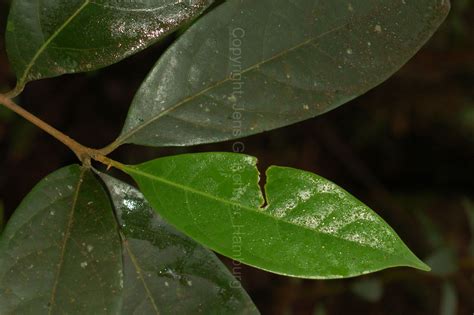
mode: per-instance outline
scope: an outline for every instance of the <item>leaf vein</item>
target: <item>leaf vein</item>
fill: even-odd
[[[43,53],[52,41],[59,35],[62,30],[68,26],[75,17],[79,15],[82,10],[90,3],[90,0],[85,0],[83,4],[60,26],[41,46],[28,64],[22,76],[19,81],[20,85],[24,85],[25,82],[32,68],[36,61]]]
[[[226,204],[233,206],[271,218],[273,220],[275,220],[275,217],[265,211],[260,211],[256,208],[254,208],[235,202],[224,199],[213,195],[203,191],[198,190],[188,186],[183,185],[179,183],[173,182],[164,178],[144,172],[132,166],[125,166],[123,170],[129,173],[133,173],[137,175],[142,176],[149,179],[158,181],[170,186],[178,188],[183,190],[186,192],[190,192],[204,197],[210,199]],[[303,229],[316,233],[326,235],[334,238],[340,241],[344,241],[352,243],[362,247],[370,248],[371,250],[378,251],[382,252],[386,254],[390,254],[390,252],[379,248],[374,247],[369,244],[365,244],[355,241],[342,238],[336,235],[319,230],[308,227],[304,225],[300,225],[290,220],[281,220],[281,222]],[[267,209],[270,205],[268,205],[264,208],[261,208],[261,210]],[[154,188],[155,192],[157,190]]]
[[[128,241],[124,238],[123,245],[127,251],[133,264],[138,275],[142,283],[147,295],[147,297],[150,301],[152,305],[153,309],[157,315],[161,314],[160,313],[157,306],[152,294],[143,276],[142,270],[135,256],[131,250],[129,246]]]
[[[81,186],[83,182],[84,177],[86,170],[85,168],[81,168],[81,171],[76,188],[72,201],[71,210],[68,221],[62,244],[60,255],[60,259],[58,265],[58,269],[56,273],[54,282],[50,298],[49,309],[48,314],[52,314],[52,311],[54,307],[54,302],[56,297],[56,293],[59,282],[60,272],[61,274],[67,244],[70,238],[71,234],[71,230],[74,223],[74,216],[77,203]]]
[[[195,94],[185,98],[174,105],[163,111],[158,114],[142,124],[133,128],[127,132],[118,137],[114,143],[119,145],[123,143],[137,132],[142,129],[164,116],[173,111],[177,108],[186,103],[202,95],[227,82],[232,79],[232,75],[230,75],[222,80],[221,80],[202,90]],[[275,60],[292,52],[300,48],[312,43],[312,42],[330,34],[339,30],[347,26],[351,22],[346,22],[348,23],[343,24],[317,36],[309,39],[295,46],[281,52],[271,57],[253,65],[243,70],[241,73],[243,75],[263,65]]]

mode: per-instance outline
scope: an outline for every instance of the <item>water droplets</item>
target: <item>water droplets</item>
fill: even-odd
[[[296,208],[298,204],[296,200],[292,199],[289,199],[287,200],[276,207],[275,208],[273,213],[275,217],[279,218],[283,218],[284,217],[292,210]]]
[[[256,161],[256,159],[254,157],[250,156],[245,156],[244,158],[244,162],[248,164],[249,165],[253,165],[251,166],[255,165]]]
[[[298,196],[302,201],[306,201],[310,199],[313,195],[313,192],[311,190],[305,189],[307,190],[302,190],[298,192]]]
[[[122,288],[123,290],[124,284],[124,278],[122,269],[119,269],[118,272],[119,277],[120,281],[119,282],[120,288]]]
[[[292,221],[294,224],[307,227],[311,229],[315,229],[319,226],[320,222],[320,220],[318,217],[311,214],[309,215],[300,216],[298,217],[293,219]]]
[[[128,210],[133,210],[137,208],[138,207],[138,203],[137,201],[132,199],[124,198],[122,202],[123,204],[127,209]]]

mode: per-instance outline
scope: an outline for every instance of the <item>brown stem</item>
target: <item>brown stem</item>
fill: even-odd
[[[7,98],[12,99],[19,95],[23,90],[25,85],[17,84],[14,89],[9,92],[5,93],[4,97],[5,96]]]
[[[123,164],[113,160],[103,155],[100,151],[101,150],[92,150],[94,151],[90,152],[90,157],[94,160],[99,162],[106,166],[108,170],[110,167],[114,167],[118,169],[123,170],[127,167]]]
[[[0,94],[0,103],[46,132],[61,142],[72,150],[83,164],[87,166],[91,165],[91,159],[95,160],[107,166],[108,168],[113,167],[120,169],[126,168],[126,166],[120,163],[110,159],[105,156],[114,150],[98,150],[86,147],[71,138],[40,119],[18,105],[7,96]],[[8,94],[14,94],[17,92],[12,92]]]
[[[117,149],[117,148],[121,145],[116,142],[112,142],[112,143],[101,149],[99,149],[96,151],[105,156],[109,155],[109,154]]]
[[[86,164],[90,164],[90,158],[96,154],[96,150],[86,147],[80,144],[71,138],[40,119],[24,109],[11,100],[8,96],[0,94],[0,103],[11,110],[46,132],[61,142],[72,150],[80,160],[82,162]]]

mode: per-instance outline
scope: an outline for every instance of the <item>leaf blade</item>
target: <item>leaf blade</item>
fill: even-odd
[[[258,314],[257,310],[239,283],[212,252],[202,247],[167,224],[151,207],[140,192],[132,186],[104,174],[100,174],[110,193],[121,228],[124,248],[124,296],[122,312],[128,314],[188,314],[197,312],[206,314],[210,313],[227,314]]]
[[[193,0],[185,2],[164,3],[157,0],[150,1],[128,2],[105,1],[95,2],[88,0],[77,0],[65,2],[57,1],[28,1],[15,0],[12,4],[8,20],[6,36],[7,51],[18,78],[18,84],[21,88],[29,81],[71,73],[95,70],[117,62],[149,46],[185,23],[191,20],[201,13],[212,1],[208,0]]]
[[[263,198],[258,185],[259,177],[254,158],[238,154],[210,153],[206,154],[191,154],[159,159],[134,166],[128,166],[123,169],[136,180],[145,196],[163,217],[191,237],[221,254],[268,271],[291,276],[322,279],[350,277],[391,267],[408,266],[424,270],[429,268],[415,256],[385,222],[365,205],[334,184],[314,174],[289,168],[271,167],[267,172],[266,192],[268,205],[262,208]],[[236,232],[241,240],[244,254],[240,257],[232,252],[232,237]],[[240,176],[241,183],[235,188],[232,179]],[[166,210],[173,205],[172,210]]]
[[[0,262],[0,312],[6,313],[36,314],[40,312],[52,313],[62,311],[74,314],[94,313],[99,314],[109,314],[117,312],[120,305],[120,291],[121,249],[115,222],[106,193],[89,170],[73,165],[62,169],[53,173],[41,181],[24,200],[12,217],[0,239],[0,251],[2,255]]]
[[[192,27],[162,56],[137,93],[122,131],[114,146],[129,143],[153,146],[181,146],[222,141],[245,136],[291,124],[326,112],[362,94],[384,81],[402,66],[428,39],[447,14],[450,4],[446,1],[425,0],[421,2],[380,1],[362,2],[348,6],[347,1],[318,2],[307,0],[296,3],[270,0],[260,1],[237,0],[228,1],[205,16]],[[230,122],[239,123],[239,128],[234,128]],[[232,115],[238,111],[238,118]]]

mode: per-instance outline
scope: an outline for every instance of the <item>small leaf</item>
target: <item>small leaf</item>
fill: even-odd
[[[250,265],[280,274],[309,278],[337,278],[354,276],[395,266],[408,266],[424,270],[430,269],[414,255],[387,224],[370,209],[345,191],[329,181],[314,174],[299,170],[282,167],[270,167],[266,174],[267,180],[265,188],[268,205],[263,207],[264,200],[258,185],[259,175],[256,166],[256,159],[245,155],[225,153],[207,153],[166,157],[135,166],[122,166],[123,170],[132,176],[138,183],[143,193],[157,211],[169,222],[199,242],[222,254]],[[242,250],[234,251],[236,241]]]
[[[120,273],[122,269],[120,241],[116,223],[107,194],[100,183],[88,169],[73,165],[55,172],[41,181],[25,198],[8,223],[0,239],[0,314],[116,314],[120,306]]]
[[[213,0],[197,0],[175,1],[166,0],[128,1],[103,0],[99,1],[83,0],[71,0],[65,1],[13,0],[7,24],[6,41],[8,54],[18,79],[18,86],[23,86],[29,81],[71,73],[94,70],[114,63],[147,47],[198,15],[210,4]]]
[[[449,9],[449,0],[421,0],[413,1],[391,0],[358,1],[336,0],[325,1],[305,0],[229,0],[199,20],[165,53],[148,76],[136,95],[121,134],[111,148],[127,143],[155,146],[181,146],[222,141],[258,133],[291,124],[325,113],[366,92],[387,79],[412,57],[430,37],[445,18]]]
[[[140,192],[133,187],[109,176],[100,174],[108,188],[115,207],[116,213],[122,232],[123,241],[124,281],[123,306],[121,313],[126,314],[234,314],[259,314],[246,293],[213,253],[209,251],[174,229],[160,218],[153,210]]]

